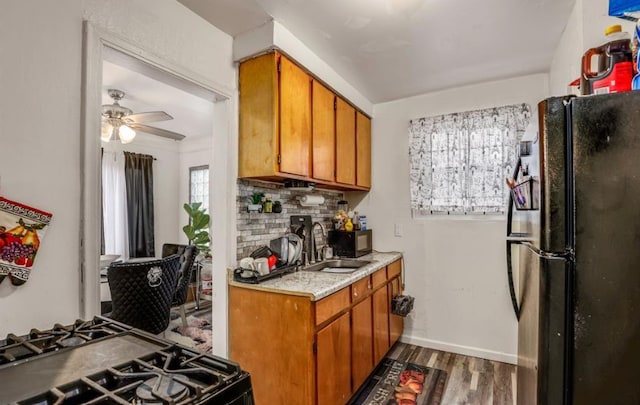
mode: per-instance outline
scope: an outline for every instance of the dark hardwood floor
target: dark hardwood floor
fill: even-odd
[[[447,371],[448,377],[443,398],[441,405],[515,405],[516,385],[516,369],[514,365],[462,355],[450,353],[398,342],[387,355],[389,357]]]

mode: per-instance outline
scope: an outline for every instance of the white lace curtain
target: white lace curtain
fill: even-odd
[[[505,179],[511,176],[517,160],[517,146],[529,122],[531,113],[528,103],[410,120],[409,144],[411,207],[414,215],[426,215],[436,213],[476,214],[504,212],[507,204],[508,190]]]
[[[125,171],[124,152],[114,152],[104,151],[102,161],[102,189],[103,223],[104,249],[104,254],[114,254],[119,255],[121,260],[126,260],[130,258],[129,249],[129,242]]]

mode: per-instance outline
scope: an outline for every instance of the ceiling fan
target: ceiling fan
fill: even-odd
[[[114,104],[107,104],[102,106],[102,120],[101,137],[103,141],[120,140],[123,144],[130,143],[136,135],[136,130],[143,132],[178,141],[184,139],[184,135],[175,132],[146,125],[143,123],[170,120],[174,118],[163,111],[158,111],[139,113],[134,114],[131,109],[121,106],[118,102],[126,95],[123,91],[115,89],[108,89],[108,95],[114,100]]]

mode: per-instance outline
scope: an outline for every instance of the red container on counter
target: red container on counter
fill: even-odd
[[[590,49],[583,55],[582,60],[581,91],[582,95],[615,93],[627,91],[630,91],[632,87],[633,71],[633,59],[631,47],[631,42],[628,34],[621,32],[621,25],[615,25],[607,28],[605,33],[609,41],[602,46]],[[598,69],[594,72],[592,60],[596,55],[598,58]]]

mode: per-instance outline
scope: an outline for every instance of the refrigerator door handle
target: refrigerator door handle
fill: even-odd
[[[513,196],[511,192],[509,192],[508,204],[507,219],[507,237],[515,236],[512,231],[513,219],[513,209],[514,205]],[[522,163],[520,158],[518,158],[515,167],[513,175],[513,179],[516,179],[520,169]]]
[[[522,238],[511,238],[506,240],[507,266],[508,283],[512,306],[517,320],[520,318],[520,307],[516,294],[513,274],[512,251],[513,245],[521,245],[527,247],[529,250],[542,259],[553,260],[572,260],[573,253],[570,249],[562,253],[554,253],[542,251],[538,248],[529,240]]]
[[[514,281],[513,277],[512,260],[512,249],[513,245],[520,244],[524,242],[517,240],[506,240],[507,266],[507,270],[509,289],[512,306],[517,320],[519,320],[520,316],[520,309],[516,294]]]
[[[521,244],[526,247],[539,257],[543,259],[552,260],[573,260],[574,253],[572,249],[567,249],[563,252],[559,253],[549,252],[544,251],[535,246],[531,241],[525,240],[521,240],[517,241],[511,241],[515,243]]]

